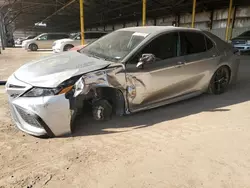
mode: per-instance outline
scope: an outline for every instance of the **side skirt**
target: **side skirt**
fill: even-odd
[[[130,110],[131,113],[133,113],[137,112],[151,109],[155,108],[169,104],[170,104],[184,100],[189,99],[200,95],[204,92],[200,91],[196,91],[196,92],[189,93],[187,94],[172,98],[159,102],[152,104],[151,105],[140,108],[134,110]]]

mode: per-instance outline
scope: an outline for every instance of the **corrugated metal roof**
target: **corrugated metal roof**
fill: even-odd
[[[6,3],[0,12],[9,12],[8,18],[6,23],[15,22],[16,29],[23,29],[34,30],[34,24],[43,20],[46,19],[47,28],[51,31],[64,31],[79,30],[79,0],[75,0],[72,4],[65,8],[55,14],[54,13],[73,0],[0,0],[0,7]],[[85,0],[84,6],[85,10],[85,27],[95,27],[102,26],[106,24],[122,24],[125,22],[139,21],[141,19],[142,5],[142,0]],[[192,0],[147,0],[147,18],[155,19],[156,18],[168,15],[174,15],[185,12],[191,12],[192,8]],[[213,9],[224,8],[228,6],[230,0],[197,0],[197,11],[209,10]],[[249,4],[249,0],[237,0],[237,4]]]

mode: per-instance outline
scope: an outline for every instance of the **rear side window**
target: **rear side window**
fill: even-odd
[[[49,40],[56,40],[65,38],[69,38],[69,36],[64,34],[49,34],[48,39]]]
[[[206,50],[206,45],[205,36],[203,34],[196,32],[180,32],[181,40],[181,55],[186,55],[199,53],[207,51]]]
[[[60,39],[69,38],[69,36],[65,34],[58,34],[54,37],[56,37],[56,39]]]
[[[213,43],[209,38],[205,37],[207,50],[208,50],[212,49],[214,45],[213,44]]]
[[[54,34],[49,34],[48,36],[48,40],[52,40],[57,39],[56,35]]]

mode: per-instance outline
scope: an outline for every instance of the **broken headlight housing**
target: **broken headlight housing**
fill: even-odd
[[[75,83],[79,80],[80,76],[76,76],[78,77],[73,77],[65,81],[58,86],[59,87],[54,88],[50,88],[34,87],[30,90],[23,94],[22,97],[35,97],[50,96],[62,94],[65,94],[72,90]]]
[[[24,97],[34,97],[49,96],[58,94],[60,91],[59,89],[55,88],[41,88],[35,87],[33,88],[27,92],[22,95]]]
[[[74,90],[74,97],[78,96],[79,95],[83,92],[85,85],[83,78],[81,78],[75,83]]]

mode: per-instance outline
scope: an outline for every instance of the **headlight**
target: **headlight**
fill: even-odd
[[[24,97],[34,97],[51,96],[56,95],[65,94],[69,92],[73,89],[73,87],[77,80],[79,80],[80,76],[76,76],[69,79],[60,84],[58,87],[54,88],[43,88],[35,87],[30,90],[22,95]]]
[[[83,93],[85,85],[84,82],[83,78],[81,78],[75,83],[74,90],[74,97],[75,97]]]
[[[247,44],[250,44],[250,40],[247,40]]]
[[[55,88],[39,88],[35,87],[33,88],[23,95],[23,97],[38,97],[45,96],[49,96],[57,94],[60,90]]]

